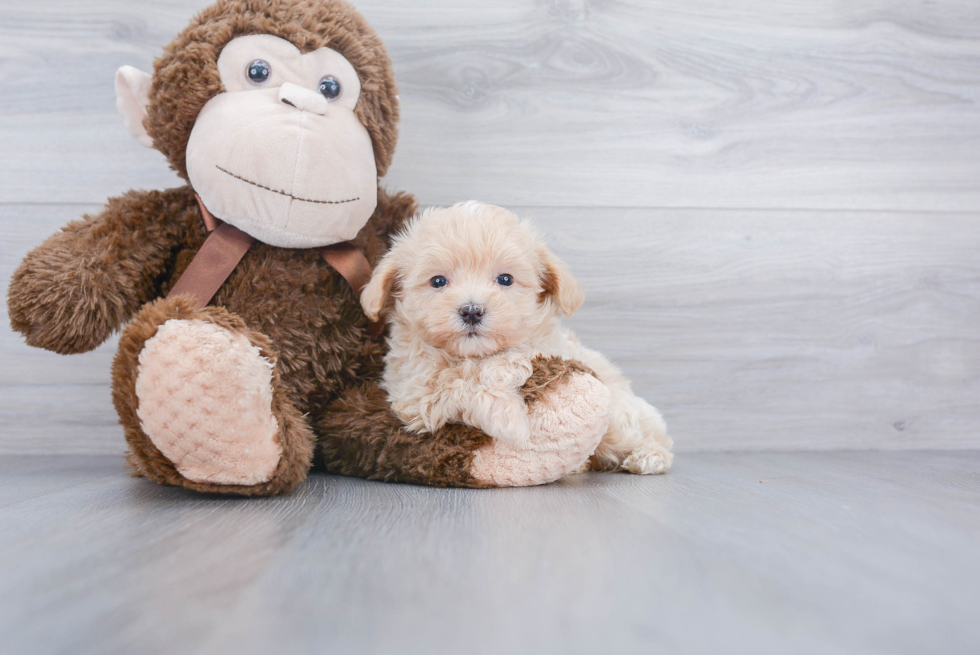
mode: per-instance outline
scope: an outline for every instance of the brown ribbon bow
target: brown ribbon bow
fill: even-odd
[[[195,297],[199,308],[207,305],[247,252],[255,239],[237,228],[216,218],[207,210],[200,197],[196,196],[203,220],[210,234],[187,268],[170,291],[167,297],[183,294]],[[372,271],[370,264],[362,252],[347,241],[319,249],[320,254],[328,264],[344,277],[358,298],[370,279]],[[384,328],[380,322],[368,321],[372,335],[378,337]]]

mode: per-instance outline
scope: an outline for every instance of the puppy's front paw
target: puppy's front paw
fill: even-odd
[[[645,447],[633,451],[624,459],[619,469],[631,473],[645,475],[665,473],[670,468],[674,455],[667,450],[654,447]]]
[[[429,404],[418,404],[392,403],[391,407],[393,412],[402,422],[409,431],[419,434],[424,434],[434,432],[441,426],[433,424],[430,408]]]
[[[525,385],[533,370],[530,360],[523,355],[510,355],[493,358],[492,362],[481,367],[479,376],[480,383],[491,389],[506,389],[516,391]]]
[[[525,403],[515,398],[514,402],[500,403],[494,403],[479,427],[488,435],[498,440],[519,446],[527,444],[530,439],[531,433],[530,424]]]
[[[526,415],[508,422],[500,427],[499,435],[487,433],[496,438],[519,446],[527,444],[530,439],[531,433],[530,424]]]

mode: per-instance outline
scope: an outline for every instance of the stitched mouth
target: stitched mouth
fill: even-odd
[[[322,200],[308,199],[297,197],[287,192],[271,188],[250,180],[226,170],[220,166],[216,165],[216,168],[232,177],[258,188],[282,195],[298,201],[319,204],[343,204],[353,202],[359,200],[359,197],[342,200]]]

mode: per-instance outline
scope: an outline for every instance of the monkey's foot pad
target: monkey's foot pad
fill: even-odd
[[[519,447],[496,439],[476,452],[471,469],[472,476],[491,486],[525,486],[549,483],[581,468],[592,454],[609,428],[611,400],[610,390],[591,374],[577,373],[535,403],[529,417],[531,424],[531,441],[526,445]]]
[[[172,462],[181,475],[195,482],[248,485],[266,482],[271,478],[282,455],[278,423],[272,411],[272,365],[246,337],[205,321],[173,319],[162,324],[140,353],[136,392],[139,401],[137,411],[143,430],[160,452]]]

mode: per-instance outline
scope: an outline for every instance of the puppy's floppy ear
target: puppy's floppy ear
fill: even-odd
[[[398,269],[394,255],[394,249],[383,257],[378,266],[374,271],[370,280],[362,291],[360,299],[363,310],[371,321],[378,321],[381,313],[394,286],[397,276]]]
[[[542,296],[552,298],[562,310],[566,316],[570,316],[580,307],[584,300],[584,292],[565,264],[543,245],[538,252],[544,267],[541,281],[543,289]]]

